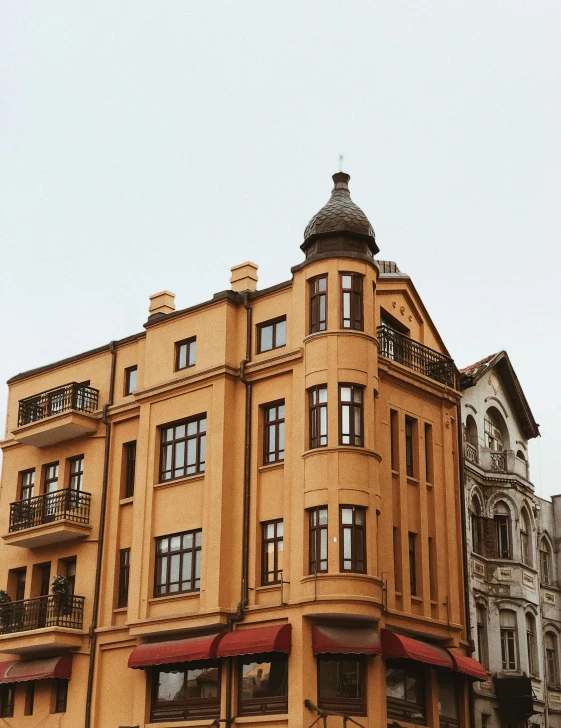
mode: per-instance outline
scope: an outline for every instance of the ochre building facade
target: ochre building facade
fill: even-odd
[[[257,267],[250,263],[232,268],[232,288],[188,309],[175,310],[173,293],[151,296],[150,315],[141,334],[10,379],[0,506],[0,692],[0,712],[7,725],[126,727],[235,725],[296,726],[358,724],[367,727],[419,725],[466,728],[470,723],[471,682],[486,675],[470,655],[465,603],[457,371],[409,277],[388,261],[377,261],[375,236],[365,215],[350,199],[347,174],[337,173],[332,197],[305,229],[304,260],[293,268],[291,280],[257,291]]]

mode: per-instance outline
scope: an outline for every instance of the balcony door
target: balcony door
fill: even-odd
[[[37,628],[45,627],[47,623],[48,599],[50,588],[51,564],[50,563],[39,566],[40,572],[40,597],[39,608],[37,614]]]

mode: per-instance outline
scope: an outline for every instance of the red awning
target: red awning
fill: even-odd
[[[65,655],[63,656],[43,659],[29,660],[20,660],[0,663],[0,684],[13,683],[53,678],[70,679],[72,670],[72,655]]]
[[[399,634],[386,629],[381,629],[382,649],[383,658],[406,658],[432,665],[449,669],[454,669],[454,665],[451,657],[448,651],[443,648],[427,643]]]
[[[323,626],[314,626],[312,628],[312,638],[313,654],[368,654],[382,654],[382,647],[378,632],[371,628],[362,628]]]
[[[132,650],[127,664],[130,668],[137,669],[155,665],[168,664],[204,660],[216,658],[217,654],[216,648],[223,634],[218,634],[173,641],[142,644]]]
[[[290,653],[291,647],[291,634],[292,628],[291,624],[285,624],[272,626],[248,628],[226,633],[218,646],[217,656],[221,657],[272,652]]]
[[[484,667],[476,660],[472,658],[451,650],[448,651],[451,656],[454,664],[455,671],[462,673],[477,680],[486,681],[489,679],[488,675]]]

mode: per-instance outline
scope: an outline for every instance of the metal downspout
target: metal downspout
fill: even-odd
[[[90,728],[91,723],[92,701],[97,637],[95,631],[97,627],[101,585],[101,570],[103,555],[103,548],[105,532],[107,498],[108,484],[111,429],[111,425],[107,419],[108,406],[113,405],[115,381],[116,357],[115,341],[110,342],[111,364],[109,402],[104,406],[102,420],[106,429],[101,503],[95,580],[92,622],[89,630],[90,648],[90,656],[88,673],[85,718],[84,728]]]
[[[241,596],[236,613],[228,618],[228,630],[232,630],[235,623],[239,623],[244,619],[248,593],[249,555],[250,505],[251,459],[252,413],[252,386],[245,376],[245,367],[251,361],[252,343],[252,310],[249,304],[249,291],[244,291],[243,296],[243,304],[246,311],[246,350],[245,359],[240,362],[240,380],[245,386],[246,393],[245,404],[244,468],[243,505],[242,561]],[[232,721],[232,702],[233,658],[229,656],[227,667],[226,700],[226,716],[225,721],[227,728]]]

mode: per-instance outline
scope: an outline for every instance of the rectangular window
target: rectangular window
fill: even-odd
[[[416,427],[416,420],[410,417],[406,416],[405,421],[405,437],[406,473],[408,477],[416,477],[415,474],[416,468],[415,457],[414,438]]]
[[[156,539],[156,556],[154,597],[170,594],[200,591],[201,552],[202,546],[202,529],[161,537]]]
[[[280,583],[283,570],[283,519],[262,523],[262,585]]]
[[[350,655],[319,655],[318,660],[318,708],[325,710],[338,712],[350,715],[366,715],[366,666],[364,660]]]
[[[176,665],[152,668],[152,679],[151,722],[173,721],[195,719],[210,719],[220,717],[220,684],[221,680],[220,661],[206,660],[201,662],[191,663],[181,663]]]
[[[327,385],[319,385],[308,390],[309,402],[309,422],[310,450],[318,447],[327,446]]]
[[[258,353],[261,353],[282,347],[286,345],[286,316],[259,324],[257,328],[258,336]]]
[[[16,584],[15,599],[16,601],[20,601],[25,599],[26,573],[26,568],[15,571],[15,580]]]
[[[35,681],[30,681],[26,683],[26,690],[24,711],[24,715],[28,716],[33,715],[34,707],[35,685]]]
[[[339,384],[340,445],[351,445],[359,447],[363,447],[363,388],[356,385]]]
[[[365,508],[357,506],[340,506],[340,572],[349,572],[366,573],[366,567],[365,517],[366,518]]]
[[[341,275],[341,328],[363,330],[363,287],[362,276],[358,274],[350,273]]]
[[[55,678],[55,713],[63,713],[67,711],[67,706],[68,680],[59,678]]]
[[[500,619],[501,637],[501,648],[502,664],[503,670],[517,670],[517,644],[516,613],[506,610],[502,610],[499,614]]]
[[[175,370],[177,371],[194,366],[196,362],[196,337],[192,337],[182,341],[176,342],[175,347]]]
[[[327,507],[317,507],[309,510],[309,574],[328,572],[328,511]]]
[[[66,572],[65,576],[67,581],[70,595],[74,595],[75,591],[76,569],[76,557],[74,557],[69,559],[65,560],[65,567]]]
[[[410,592],[412,596],[416,596],[417,592],[416,555],[416,539],[417,533],[409,532],[408,536],[409,558],[410,586]]]
[[[59,470],[59,463],[58,462],[45,465],[44,472],[44,493],[47,494],[56,492],[58,488]]]
[[[399,425],[398,412],[395,410],[390,410],[390,437],[391,459],[391,469],[395,472],[399,472]]]
[[[288,655],[275,653],[266,653],[240,657],[239,694],[238,713],[243,716],[284,713],[288,713]]]
[[[137,366],[133,366],[125,369],[125,395],[129,395],[135,392],[137,388]]]
[[[394,587],[396,592],[402,592],[402,584],[401,573],[402,569],[401,564],[401,546],[399,534],[399,530],[397,527],[393,527],[393,545],[394,567]]]
[[[487,615],[485,607],[482,605],[477,605],[476,609],[477,627],[477,635],[478,657],[481,664],[488,669],[487,631]]]
[[[509,517],[506,515],[499,515],[494,516],[496,542],[497,558],[504,559],[511,559],[510,550]]]
[[[27,500],[33,497],[34,491],[35,469],[31,469],[26,471],[21,472],[20,477],[20,500]]]
[[[0,717],[4,718],[13,717],[14,713],[15,692],[16,684],[12,683],[10,684],[6,684],[0,685]]]
[[[128,595],[130,571],[130,548],[126,548],[119,551],[119,571],[118,594],[117,607],[120,608],[128,606]]]
[[[425,474],[426,482],[431,484],[434,482],[433,467],[433,448],[432,425],[425,423],[424,426],[424,435],[425,457]]]
[[[206,413],[171,425],[166,425],[161,428],[161,445],[160,482],[203,472],[205,471],[206,445]]]
[[[460,724],[459,718],[458,695],[458,682],[455,674],[444,671],[438,671],[438,688],[439,716],[440,728],[457,728]]]
[[[412,661],[406,660],[386,660],[386,681],[387,717],[419,724],[426,724],[426,707],[423,669]]]
[[[429,579],[430,597],[431,601],[437,601],[437,565],[435,541],[433,537],[428,537],[428,544],[429,568]]]
[[[284,461],[284,438],[285,416],[285,410],[284,399],[276,403],[265,405],[264,408],[264,464]]]
[[[76,491],[81,491],[83,483],[84,461],[84,456],[81,455],[76,457],[69,459],[70,469],[69,488]]]
[[[320,276],[310,281],[310,333],[316,333],[326,330],[327,308],[327,276]]]
[[[125,444],[124,445],[125,474],[124,493],[124,498],[132,497],[134,494],[136,459],[136,440]]]

